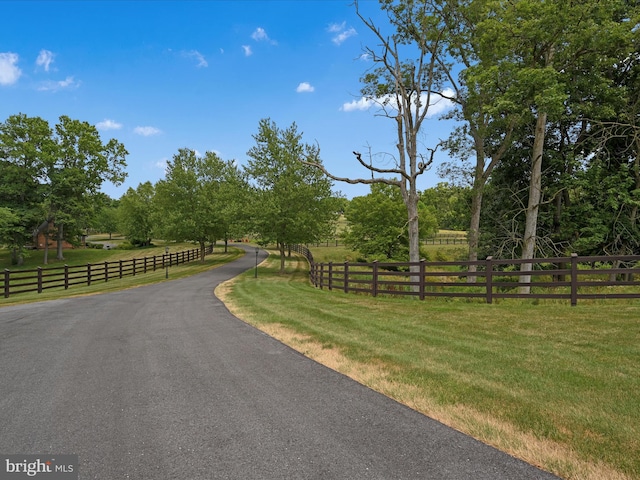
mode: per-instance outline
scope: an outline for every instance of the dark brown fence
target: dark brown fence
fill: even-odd
[[[42,293],[45,289],[60,288],[66,289],[75,285],[84,285],[89,286],[93,284],[151,272],[177,265],[191,262],[200,258],[200,249],[191,249],[184,251],[142,258],[69,266],[69,265],[14,271],[5,269],[0,282],[0,288],[5,298],[16,294],[32,292]],[[211,254],[214,246],[210,245],[205,250],[205,254]]]
[[[467,237],[463,235],[438,235],[435,237],[421,240],[421,243],[427,245],[468,245]],[[334,247],[345,246],[344,240],[340,238],[333,238],[331,239],[326,239],[311,244],[312,246],[319,247]]]
[[[311,284],[318,287],[372,295],[397,295],[418,296],[421,300],[427,297],[454,297],[481,298],[490,304],[495,299],[506,298],[567,299],[575,306],[579,299],[640,299],[640,281],[633,280],[640,277],[640,256],[599,256],[585,257],[577,256],[524,260],[517,259],[497,260],[490,257],[485,260],[473,262],[429,262],[425,261],[396,263],[377,262],[369,263],[315,263],[309,249],[300,245],[292,247],[292,251],[302,254],[309,260]],[[519,272],[522,263],[532,263],[532,271],[525,273]]]

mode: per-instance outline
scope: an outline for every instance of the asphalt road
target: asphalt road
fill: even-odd
[[[397,403],[305,357],[232,316],[212,292],[220,282],[254,266],[256,255],[250,254],[233,263],[190,278],[113,293],[0,308],[0,454],[79,454],[81,479],[377,479],[492,480],[549,479],[557,478],[485,445]]]

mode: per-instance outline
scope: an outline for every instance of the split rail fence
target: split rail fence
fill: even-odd
[[[177,265],[191,262],[200,258],[200,250],[196,248],[179,252],[174,252],[155,256],[97,263],[90,263],[83,265],[68,265],[52,267],[38,267],[34,269],[22,270],[13,270],[5,269],[0,282],[0,292],[3,292],[4,298],[17,294],[33,292],[41,293],[45,290],[55,288],[62,288],[67,289],[76,285],[88,286],[100,282],[106,282],[128,276],[133,276],[171,267]],[[210,245],[205,250],[205,254],[211,254],[214,246]]]
[[[590,299],[640,299],[640,274],[640,255],[622,256],[580,256],[573,254],[569,257],[544,258],[529,260],[514,259],[500,260],[489,257],[485,260],[457,262],[421,262],[315,263],[312,254],[306,246],[296,245],[290,249],[308,258],[310,269],[310,281],[314,286],[331,290],[341,290],[347,293],[362,293],[374,296],[383,295],[396,295],[417,296],[422,300],[428,297],[460,297],[484,299],[489,305],[494,299],[521,298],[569,300],[574,307],[579,300]],[[532,271],[524,273],[519,270],[522,263],[531,263]]]

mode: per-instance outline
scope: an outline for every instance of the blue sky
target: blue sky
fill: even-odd
[[[130,187],[164,178],[164,164],[182,147],[202,152],[215,151],[222,159],[245,163],[261,118],[271,118],[281,129],[296,123],[306,143],[319,143],[322,161],[333,174],[348,177],[371,176],[356,161],[351,151],[394,152],[395,122],[379,116],[376,107],[363,108],[359,79],[373,64],[363,55],[365,46],[375,47],[377,42],[356,15],[350,0],[311,0],[89,1],[14,1],[0,0],[0,122],[17,113],[42,117],[54,126],[61,114],[96,125],[104,141],[115,137],[127,147],[128,178],[122,187],[105,184],[102,191],[117,199]],[[447,136],[447,124],[435,116],[427,122],[420,139],[427,148]],[[384,25],[384,18],[376,0],[361,1],[361,12]],[[367,194],[368,187],[336,183],[334,188],[349,197]],[[419,188],[429,188],[440,181],[434,167],[423,178]],[[436,162],[447,159],[441,153]]]

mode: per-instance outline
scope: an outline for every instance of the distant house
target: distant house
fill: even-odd
[[[33,241],[33,248],[37,250],[44,249],[45,247],[46,237],[44,231],[45,230],[42,225],[38,230],[34,232]],[[58,246],[55,238],[55,234],[52,233],[49,237],[48,242],[49,247],[54,249]],[[62,245],[63,249],[71,249],[75,247],[65,240]],[[54,232],[55,228],[53,222],[49,222],[48,227],[50,232]],[[84,243],[84,235],[83,237],[83,245]]]

